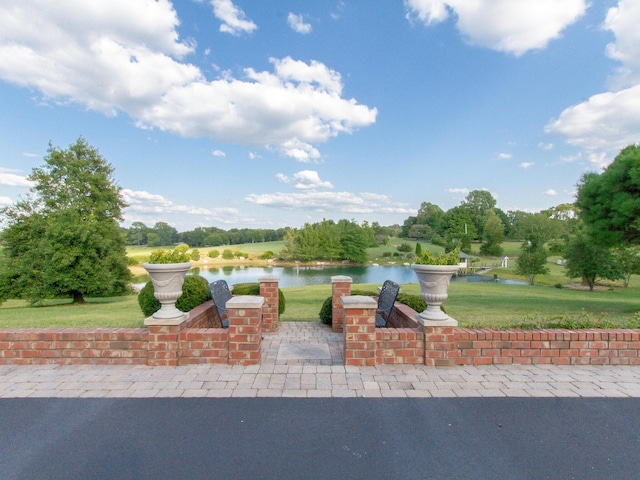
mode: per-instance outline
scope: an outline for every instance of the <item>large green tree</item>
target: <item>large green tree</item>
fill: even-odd
[[[580,232],[571,237],[566,247],[564,254],[566,261],[567,276],[574,278],[578,277],[588,286],[590,291],[593,291],[596,282],[598,278],[603,278],[611,280],[623,279],[624,275],[617,262],[610,248],[601,246],[587,234]]]
[[[122,210],[126,205],[121,196],[120,187],[113,181],[113,169],[94,147],[90,146],[82,137],[65,150],[50,145],[42,167],[34,168],[28,178],[33,184],[29,195],[12,205],[1,210],[6,226],[0,237],[4,251],[0,279],[0,296],[30,299],[34,303],[47,297],[72,297],[75,303],[84,303],[84,296],[107,296],[125,293],[130,277],[126,259],[125,240],[117,223],[122,220]]]
[[[623,149],[609,166],[601,174],[593,173],[588,173],[583,176],[579,185],[576,204],[579,210],[579,215],[585,224],[590,234],[597,243],[610,246],[621,245],[635,245],[640,244],[640,145],[630,145]]]

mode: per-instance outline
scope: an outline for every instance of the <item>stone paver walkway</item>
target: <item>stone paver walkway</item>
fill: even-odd
[[[262,364],[253,366],[206,365],[171,367],[77,365],[73,366],[44,365],[40,366],[0,366],[0,398],[33,397],[105,397],[138,398],[163,397],[640,397],[640,367],[616,366],[551,366],[539,365],[517,366],[442,367],[404,366],[348,367],[342,365],[342,335],[333,333],[330,328],[316,322],[283,323],[277,333],[264,335]]]

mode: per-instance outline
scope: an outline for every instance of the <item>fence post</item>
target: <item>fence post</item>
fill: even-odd
[[[376,365],[377,361],[376,350],[376,338],[375,315],[377,306],[377,302],[370,297],[362,296],[345,296],[340,299],[344,309],[344,357],[345,365],[362,366],[371,366]]]
[[[185,328],[187,315],[181,317],[166,319],[159,319],[152,316],[145,319],[144,323],[148,328],[148,340],[147,365],[152,366],[177,366],[179,362],[179,342],[180,332]]]
[[[260,364],[261,358],[262,323],[262,307],[265,301],[261,296],[236,296],[227,301],[228,315],[229,324],[228,329],[229,353],[229,364],[234,365],[249,365]]]
[[[263,331],[268,332],[274,332],[278,330],[279,326],[279,298],[278,294],[279,282],[279,277],[269,275],[258,279],[260,287],[260,296],[265,299],[265,303],[263,307]]]
[[[341,333],[343,329],[344,310],[341,301],[342,296],[351,296],[351,288],[352,278],[347,276],[331,276],[332,288],[332,332]]]

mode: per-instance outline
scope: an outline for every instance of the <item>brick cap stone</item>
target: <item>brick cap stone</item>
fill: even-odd
[[[432,320],[424,319],[417,314],[416,319],[419,324],[425,327],[454,327],[458,326],[458,321],[450,317],[445,320]]]
[[[148,317],[144,320],[144,326],[174,326],[179,325],[186,321],[188,317],[188,314],[184,314],[179,317],[163,319],[161,318],[156,318],[152,316]]]
[[[342,275],[338,275],[340,276],[332,276],[331,278],[331,282],[334,283],[352,283],[353,281],[351,277]]]
[[[279,282],[280,277],[279,277],[275,275],[266,275],[258,278],[258,282]]]
[[[361,296],[345,296],[341,297],[342,304],[345,309],[352,308],[357,308],[368,309],[377,307],[377,302],[370,297],[366,296]]]
[[[256,296],[242,295],[244,296],[235,296],[228,300],[226,304],[226,308],[243,309],[250,309],[255,308],[260,309],[265,301],[264,297]]]

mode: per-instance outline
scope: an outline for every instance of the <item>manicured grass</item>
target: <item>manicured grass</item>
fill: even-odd
[[[535,286],[518,286],[493,283],[452,282],[448,299],[444,304],[446,311],[459,321],[460,326],[473,327],[501,327],[524,323],[541,326],[559,319],[587,319],[597,321],[601,319],[622,327],[637,327],[640,309],[640,277],[633,277],[630,288],[620,288],[618,282],[613,290],[589,292],[590,291],[552,288],[556,283],[566,284],[571,281],[564,276],[564,267],[555,264],[555,257],[549,257],[550,274],[535,277]],[[138,306],[136,295],[103,299],[89,299],[86,305],[69,305],[70,300],[48,301],[45,306],[31,307],[24,301],[10,300],[0,306],[0,328],[59,327],[141,327],[144,319]],[[286,309],[282,321],[318,321],[318,314],[325,299],[331,295],[331,285],[314,285],[314,286],[282,288],[286,301]],[[514,264],[510,263],[510,269],[496,268],[490,272],[502,278],[523,279],[513,273]],[[420,286],[416,283],[402,285],[403,292],[418,295]],[[379,285],[354,285],[352,289],[375,290]]]
[[[17,300],[9,300],[0,306],[0,328],[31,328],[102,327],[106,328],[135,327],[142,327],[144,318],[137,301],[137,295],[103,298],[86,298],[87,303],[80,305],[72,305],[70,299],[52,300],[46,301],[43,306],[30,307],[27,301]]]

